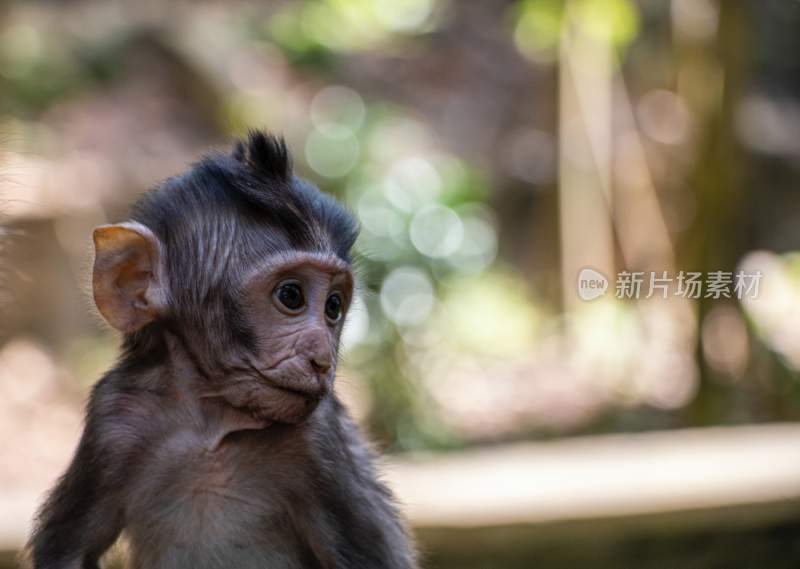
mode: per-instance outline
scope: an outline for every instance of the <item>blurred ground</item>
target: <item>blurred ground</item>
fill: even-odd
[[[794,567],[800,559],[800,547],[792,538],[800,524],[800,468],[799,425],[777,425],[581,438],[559,442],[527,443],[451,454],[395,458],[386,465],[386,477],[414,528],[430,567],[527,567],[533,559],[541,567]],[[6,513],[0,524],[0,550],[14,551],[25,538],[26,527],[15,520],[30,520],[36,501],[51,481],[28,479],[5,485],[0,493],[0,509]]]

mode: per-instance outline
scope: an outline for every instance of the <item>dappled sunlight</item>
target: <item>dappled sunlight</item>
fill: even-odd
[[[758,251],[747,255],[741,262],[741,269],[759,271],[764,275],[762,289],[758,297],[745,299],[744,307],[760,336],[766,341],[770,348],[782,355],[790,366],[796,370],[800,370],[800,331],[796,324],[800,318],[800,256],[793,254],[781,256],[765,251]]]
[[[93,307],[91,279],[93,229],[126,218],[128,204],[156,183],[186,169],[206,151],[227,152],[232,139],[258,127],[284,136],[297,173],[343,203],[360,225],[353,256],[356,290],[342,333],[337,391],[378,448],[391,455],[389,474],[425,544],[431,543],[431,568],[527,567],[531,550],[545,567],[583,567],[573,537],[578,534],[593,567],[629,567],[639,552],[670,552],[661,566],[698,566],[691,527],[714,536],[729,519],[768,532],[767,520],[786,523],[789,506],[800,502],[793,426],[800,418],[800,221],[797,211],[800,103],[790,81],[800,10],[796,3],[730,3],[719,0],[509,0],[505,3],[432,0],[322,0],[289,2],[117,3],[83,0],[73,3],[11,2],[0,18],[0,454],[0,552],[18,548],[36,502],[68,459],[80,432],[81,411],[92,386],[115,361],[119,342]],[[653,551],[637,546],[641,519],[653,524]],[[664,527],[681,529],[688,542],[668,541]]]

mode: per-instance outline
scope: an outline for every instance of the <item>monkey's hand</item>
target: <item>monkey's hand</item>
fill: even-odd
[[[89,569],[97,567],[98,559],[114,542],[123,528],[123,508],[119,493],[125,485],[125,469],[120,460],[122,443],[112,449],[109,434],[110,419],[107,415],[114,412],[114,407],[98,393],[103,390],[101,383],[96,389],[89,404],[86,425],[72,462],[51,493],[38,514],[34,531],[26,548],[25,556],[34,569]]]

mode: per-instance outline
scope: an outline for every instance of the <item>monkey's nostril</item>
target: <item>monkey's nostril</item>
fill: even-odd
[[[327,373],[331,367],[329,362],[319,360],[315,358],[311,358],[310,361],[311,365],[315,372],[322,374]]]

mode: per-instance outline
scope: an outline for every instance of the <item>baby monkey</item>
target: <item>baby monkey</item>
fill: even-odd
[[[129,546],[129,569],[416,568],[414,549],[387,490],[377,479],[371,454],[333,391],[340,335],[354,293],[350,254],[358,227],[349,213],[328,196],[293,175],[290,158],[283,140],[255,131],[229,155],[211,154],[182,175],[166,180],[133,206],[129,221],[95,229],[94,299],[102,316],[125,336],[119,361],[95,386],[88,403],[84,430],[74,458],[40,510],[26,553],[34,569],[86,569],[99,567],[99,559],[124,530]]]

